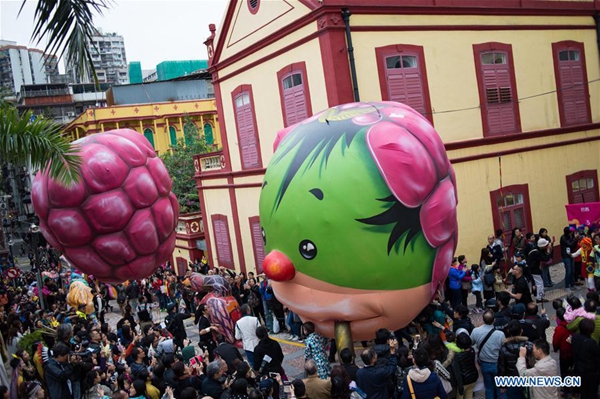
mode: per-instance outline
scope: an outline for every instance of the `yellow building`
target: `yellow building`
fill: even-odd
[[[206,138],[207,144],[212,145],[216,148],[221,148],[220,133],[216,109],[216,103],[214,99],[196,100],[110,106],[88,109],[66,126],[65,133],[75,140],[88,135],[121,128],[128,128],[143,134],[153,146],[159,155],[165,152],[180,139],[184,139],[184,132],[191,126],[186,126],[185,116],[189,116],[191,121]]]
[[[132,129],[145,136],[153,146],[159,155],[168,151],[170,146],[176,144],[178,140],[184,139],[184,132],[191,127],[186,124],[186,116],[190,117],[187,123],[193,123],[204,136],[207,143],[217,149],[221,148],[220,132],[214,99],[202,100],[163,102],[91,108],[82,113],[65,128],[65,133],[75,140],[90,134],[96,134],[115,129],[124,128]],[[205,245],[203,225],[201,221],[202,217],[200,213],[181,215],[177,229],[176,247],[171,262],[178,274],[184,274],[187,269],[188,262],[203,258]]]
[[[218,33],[212,24],[207,44],[221,124],[223,151],[197,157],[197,178],[211,263],[247,271],[259,268],[264,255],[258,217],[258,202],[263,175],[273,153],[272,145],[278,130],[329,107],[346,102],[392,100],[407,103],[429,119],[441,135],[457,175],[459,232],[458,253],[463,253],[476,263],[487,236],[500,227],[508,233],[515,227],[537,232],[543,226],[559,239],[566,222],[565,203],[598,201],[598,170],[600,163],[600,72],[597,36],[600,28],[594,18],[600,10],[599,1],[421,0],[410,1],[308,0],[231,0]],[[347,23],[354,53],[348,52]]]

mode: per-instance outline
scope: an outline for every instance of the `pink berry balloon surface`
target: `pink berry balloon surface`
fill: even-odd
[[[119,282],[131,279],[140,279],[149,276],[162,264],[170,259],[175,245],[175,230],[179,211],[177,199],[171,191],[172,183],[166,168],[146,138],[133,130],[121,129],[92,135],[75,141],[83,160],[79,182],[69,187],[60,184],[41,172],[35,177],[32,190],[32,198],[34,209],[40,220],[40,228],[48,243],[63,253],[75,267],[106,282]]]
[[[262,233],[266,254],[262,268],[271,281],[277,298],[304,320],[313,321],[321,333],[333,338],[335,321],[349,321],[354,339],[370,340],[379,328],[397,329],[409,324],[430,301],[448,274],[458,236],[456,181],[442,141],[428,120],[410,107],[392,102],[347,104],[328,109],[300,123],[280,131],[276,138],[274,155],[265,173],[259,204]]]

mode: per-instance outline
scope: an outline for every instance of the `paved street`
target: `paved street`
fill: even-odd
[[[289,340],[286,334],[276,334],[271,337],[280,342],[285,356],[284,367],[286,373],[290,379],[303,377],[304,349],[304,344]],[[555,313],[551,303],[554,299],[566,297],[569,293],[564,287],[564,267],[562,263],[551,266],[551,277],[556,285],[551,289],[547,289],[546,296],[549,302],[543,305],[551,321],[551,326],[547,331],[547,336],[550,341],[554,332],[555,320]],[[188,336],[196,345],[199,339],[197,328],[193,323],[193,317],[185,322]],[[120,318],[116,301],[110,301],[116,311],[107,313],[107,320],[114,326]],[[156,322],[162,322],[166,316],[166,312],[159,312],[155,310],[153,314],[153,317]],[[475,326],[482,325],[482,314],[471,314],[470,316]],[[29,270],[29,259],[20,257],[19,261],[22,270]],[[357,355],[357,362],[360,363],[360,354],[362,347],[360,343],[356,343],[355,348]],[[469,295],[469,307],[473,308],[475,304],[475,296]],[[584,297],[586,293],[586,289],[581,287],[576,294]],[[553,353],[552,356],[558,360],[557,354]]]

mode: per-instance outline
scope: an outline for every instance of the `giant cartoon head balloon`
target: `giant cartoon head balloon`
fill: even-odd
[[[457,240],[456,195],[454,171],[447,158],[442,141],[429,122],[414,110],[397,102],[348,104],[332,108],[279,132],[275,144],[275,153],[265,175],[260,200],[260,220],[267,255],[263,263],[264,272],[272,279],[277,298],[305,320],[313,321],[321,333],[333,338],[335,321],[350,321],[353,339],[371,339],[378,328],[396,329],[406,325],[426,306],[447,275]]]
[[[70,187],[66,187],[49,178],[47,173],[38,173],[33,183],[32,196],[34,209],[40,220],[40,228],[47,241],[54,247],[63,252],[73,266],[106,282],[120,282],[125,280],[145,278],[171,257],[175,243],[175,228],[178,216],[178,203],[171,189],[171,180],[165,167],[146,138],[134,131],[127,129],[120,129],[86,137],[76,141],[83,159],[80,182]]]

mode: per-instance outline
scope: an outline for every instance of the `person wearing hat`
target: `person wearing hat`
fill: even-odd
[[[533,278],[536,289],[537,303],[548,302],[548,300],[544,299],[544,284],[542,276],[541,263],[550,261],[552,258],[552,248],[549,241],[544,238],[539,238],[536,248],[532,249],[529,253],[527,260],[528,266]]]

